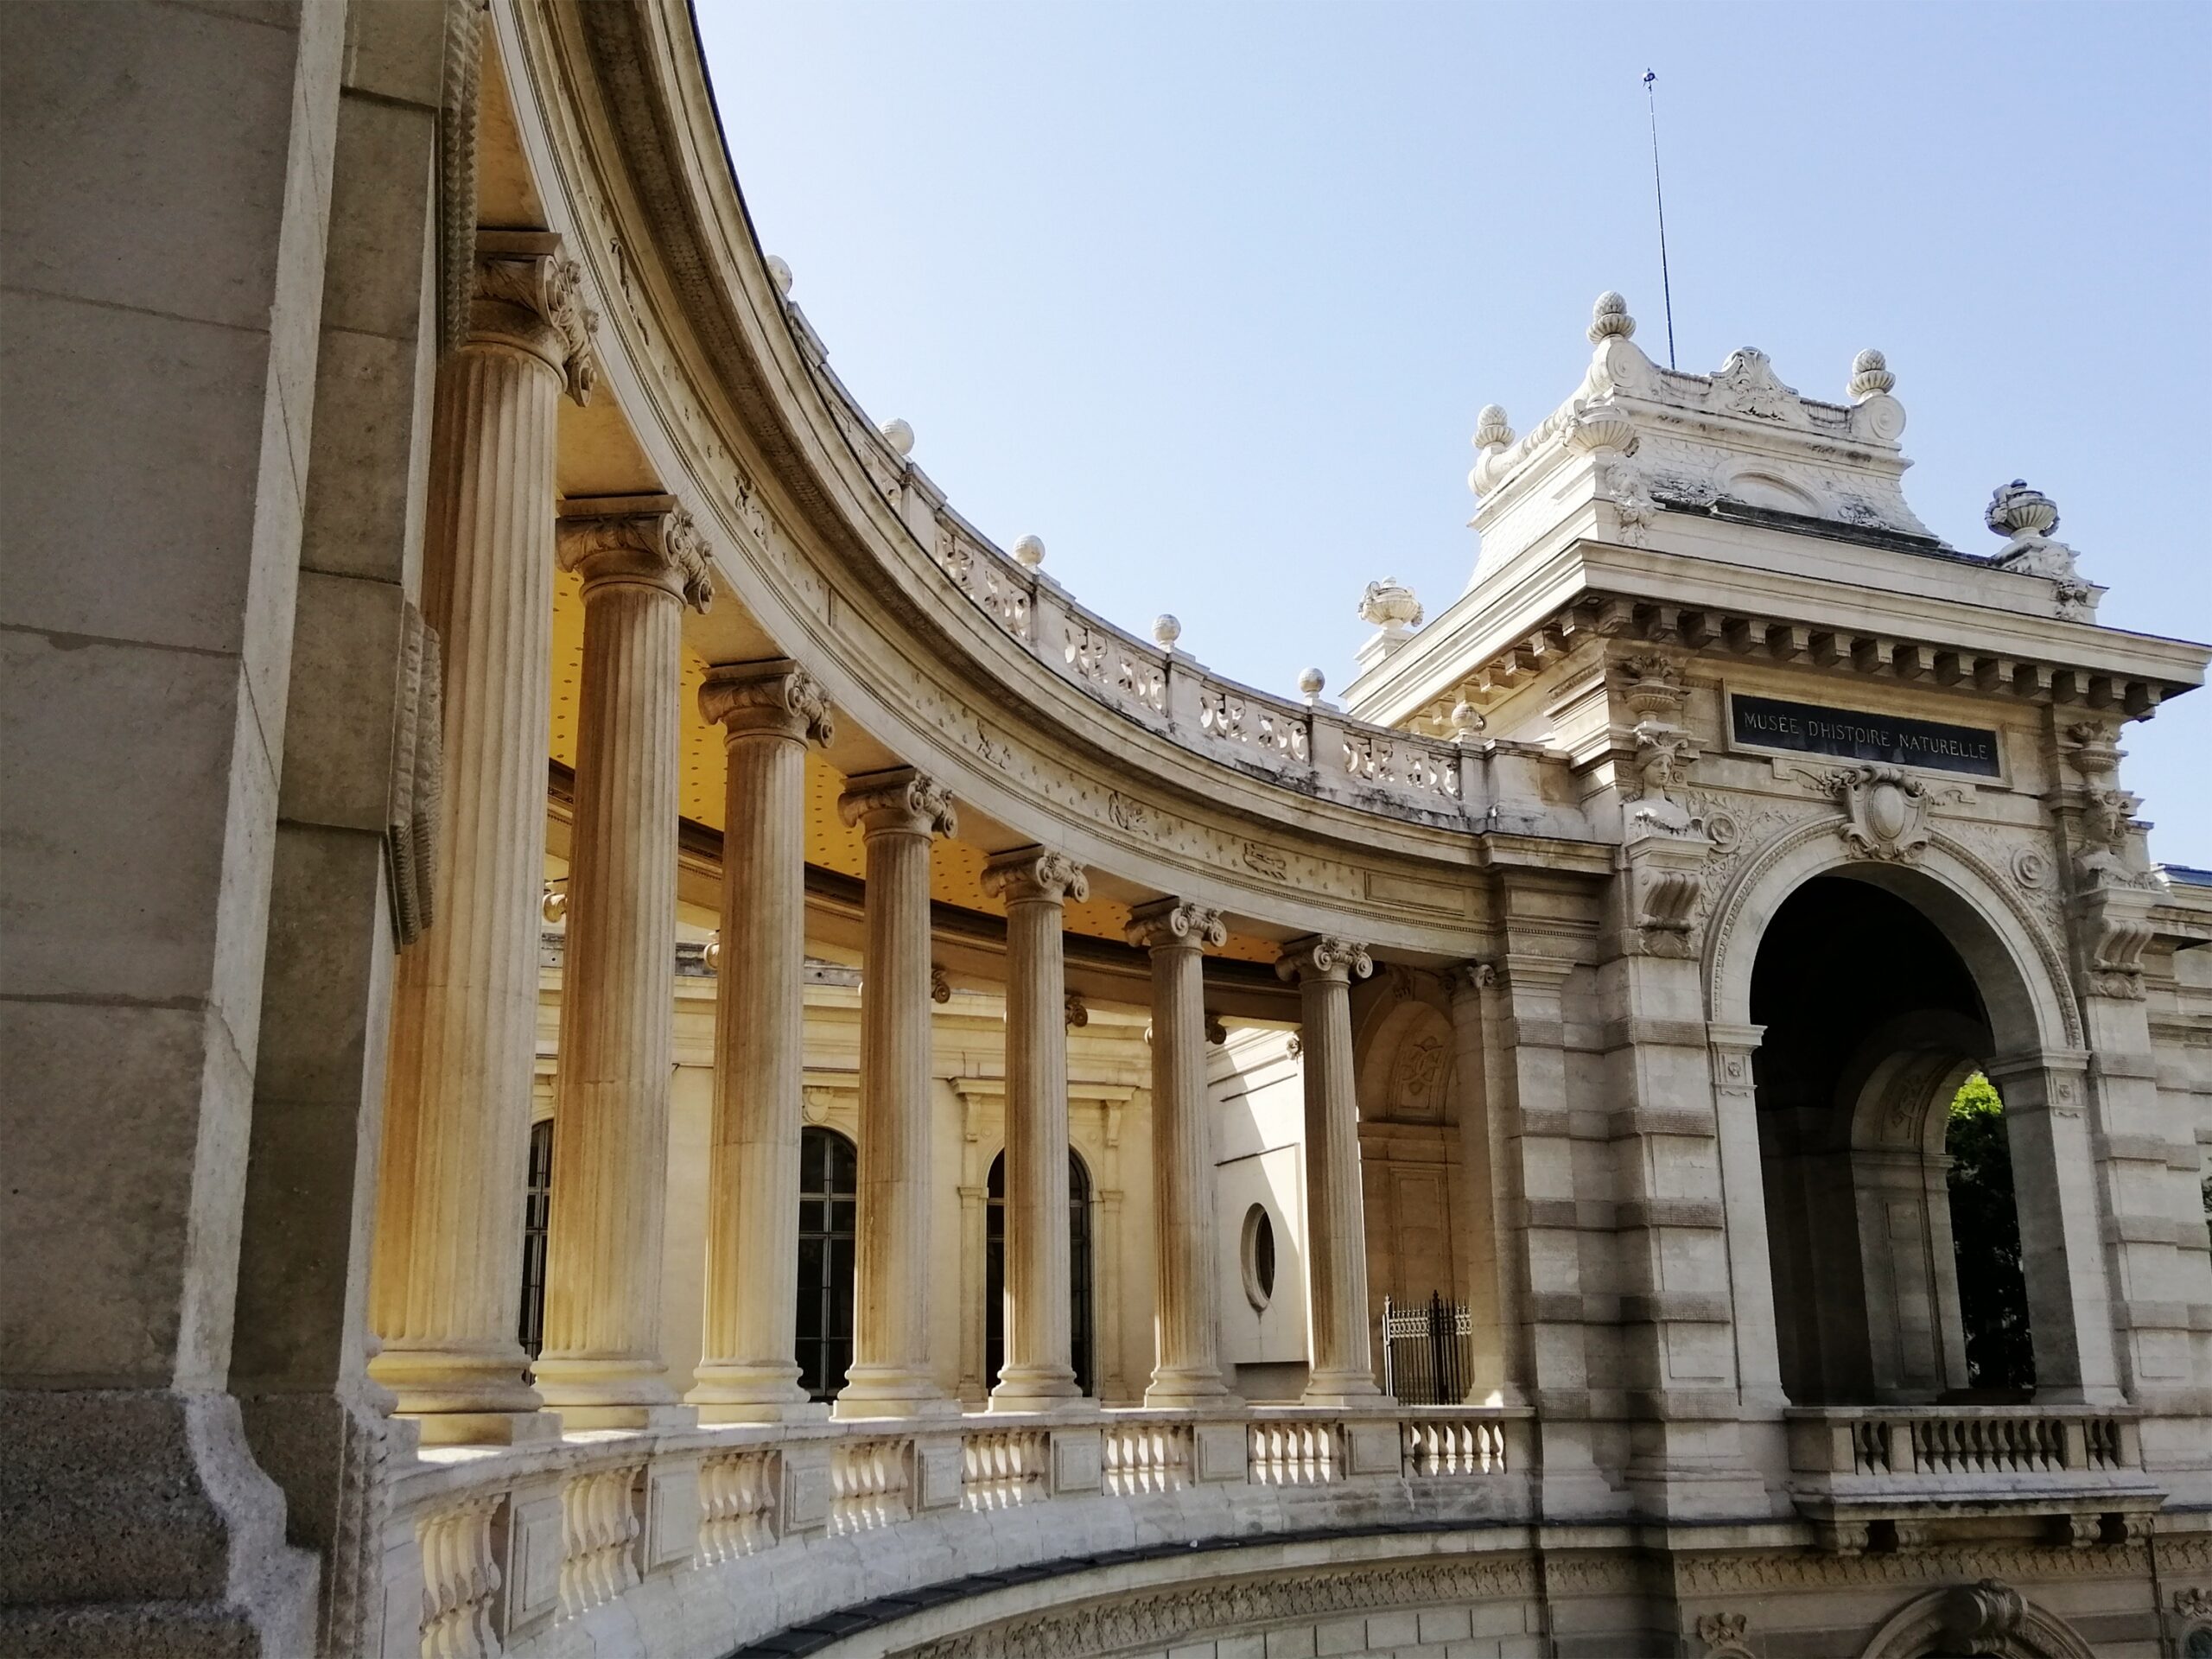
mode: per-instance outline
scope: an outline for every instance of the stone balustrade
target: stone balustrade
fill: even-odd
[[[1865,1547],[1872,1522],[1911,1528],[1919,1516],[1961,1507],[1998,1508],[2065,1517],[2069,1541],[2090,1541],[2113,1528],[2125,1532],[2158,1504],[2161,1491],[2145,1473],[2136,1415],[2130,1412],[2063,1407],[1794,1408],[1788,1414],[1793,1496],[1800,1510],[1832,1528],[1831,1541],[1847,1551]]]
[[[1341,1412],[1243,1406],[1202,1413],[1154,1409],[943,1419],[891,1428],[883,1420],[593,1432],[549,1443],[494,1448],[427,1448],[397,1478],[385,1541],[385,1659],[479,1659],[570,1650],[584,1622],[600,1651],[691,1652],[687,1633],[704,1633],[712,1653],[865,1599],[934,1582],[949,1551],[966,1565],[1025,1566],[1156,1541],[1371,1524],[1379,1513],[1403,1521],[1508,1522],[1528,1518],[1526,1410],[1386,1407]],[[627,1623],[635,1640],[604,1639]]]
[[[1478,746],[1460,746],[1348,718],[1325,707],[1277,697],[1214,674],[1183,654],[1142,641],[1072,601],[1053,582],[1017,563],[948,511],[938,509],[932,555],[938,566],[992,620],[1042,663],[1135,722],[1217,760],[1250,772],[1371,810],[1454,821],[1483,816],[1497,791]]]

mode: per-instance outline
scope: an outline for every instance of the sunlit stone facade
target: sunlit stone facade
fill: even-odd
[[[1872,352],[1806,397],[1749,349],[1706,375],[1656,367],[1618,295],[1599,299],[1580,386],[1522,434],[1493,405],[1478,422],[1473,579],[1439,613],[1381,579],[1342,703],[1255,691],[1084,609],[1027,537],[1001,552],[842,389],[728,175],[690,13],[674,0],[226,4],[3,8],[9,262],[6,1289],[0,1465],[0,1652],[44,1655],[1163,1657],[2198,1656],[2212,1650],[2212,878],[2148,862],[2123,734],[2202,678],[2205,647],[2101,627],[2094,569],[2024,483],[1994,492],[1987,551],[1946,547],[1905,503],[1897,376]],[[1969,1143],[1952,1105],[1975,1077],[1994,1090]]]

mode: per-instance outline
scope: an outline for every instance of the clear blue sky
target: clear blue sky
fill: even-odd
[[[1907,493],[1923,519],[1962,551],[1995,550],[1980,516],[1993,487],[2018,475],[2052,495],[2112,626],[2212,639],[2209,388],[2212,356],[2212,6],[2173,4],[1557,6],[1380,3],[994,4],[698,0],[729,148],[762,241],[796,270],[794,293],[869,413],[916,427],[915,461],[1001,545],[1037,533],[1052,573],[1086,603],[1142,633],[1160,610],[1180,616],[1184,646],[1215,669],[1287,695],[1309,664],[1347,683],[1363,583],[1395,574],[1438,611],[1464,588],[1476,553],[1465,480],[1476,411],[1497,400],[1522,429],[1567,397],[1586,360],[1589,303],[1607,287],[1627,294],[1648,350],[1665,353],[1642,72],[1658,71],[1680,362],[1703,370],[1751,343],[1803,391],[1839,398],[1856,350],[1886,351],[1909,416]],[[2157,857],[2212,867],[2212,690],[2130,728],[2126,782],[2146,797]]]

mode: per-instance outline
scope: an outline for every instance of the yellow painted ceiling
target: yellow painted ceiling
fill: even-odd
[[[688,646],[683,655],[681,809],[683,817],[720,831],[724,823],[725,758],[720,732],[698,716],[697,694],[708,665]],[[554,616],[550,753],[563,765],[575,766],[584,609],[578,575],[557,574]],[[841,822],[836,803],[846,779],[811,750],[806,761],[807,861],[820,868],[858,878],[865,874],[861,832]],[[931,860],[932,899],[975,911],[1003,916],[1004,906],[982,890],[982,875],[987,855],[982,849],[955,838],[938,842]],[[1119,900],[1096,897],[1066,907],[1066,925],[1070,931],[1120,942],[1130,907]],[[1233,933],[1216,955],[1259,963],[1273,962],[1279,950],[1269,941]]]

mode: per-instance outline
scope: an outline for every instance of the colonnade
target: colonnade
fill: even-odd
[[[683,610],[711,601],[709,549],[671,496],[556,500],[553,464],[560,397],[589,394],[592,322],[553,236],[487,233],[481,240],[469,339],[439,372],[425,607],[445,643],[447,775],[435,928],[401,959],[372,1298],[378,1376],[431,1442],[512,1442],[576,1428],[818,1416],[798,1384],[793,1339],[804,1032],[805,750],[834,736],[826,696],[803,666],[786,658],[715,666],[701,688],[700,714],[723,728],[728,764],[702,1355],[693,1390],[679,1401],[666,1376],[658,1332],[671,1071]],[[863,834],[866,878],[855,1344],[838,1417],[920,1417],[958,1411],[931,1363],[930,1092],[931,843],[957,830],[955,802],[937,779],[909,766],[850,778],[839,809]],[[1064,1409],[1076,1401],[1068,1299],[1064,905],[1087,896],[1087,872],[1060,852],[1033,845],[993,857],[984,883],[1007,906],[1007,1339],[992,1411]],[[1218,1358],[1202,952],[1226,938],[1219,912],[1171,895],[1135,907],[1126,937],[1152,961],[1154,1184],[1159,1235],[1153,1406],[1230,1403]],[[1348,982],[1370,967],[1358,944],[1312,938],[1285,947],[1280,971],[1300,984],[1305,1041],[1314,1401],[1340,1404],[1373,1396]],[[585,617],[543,1348],[531,1376],[515,1333],[543,853],[552,580],[556,562],[582,576]]]

